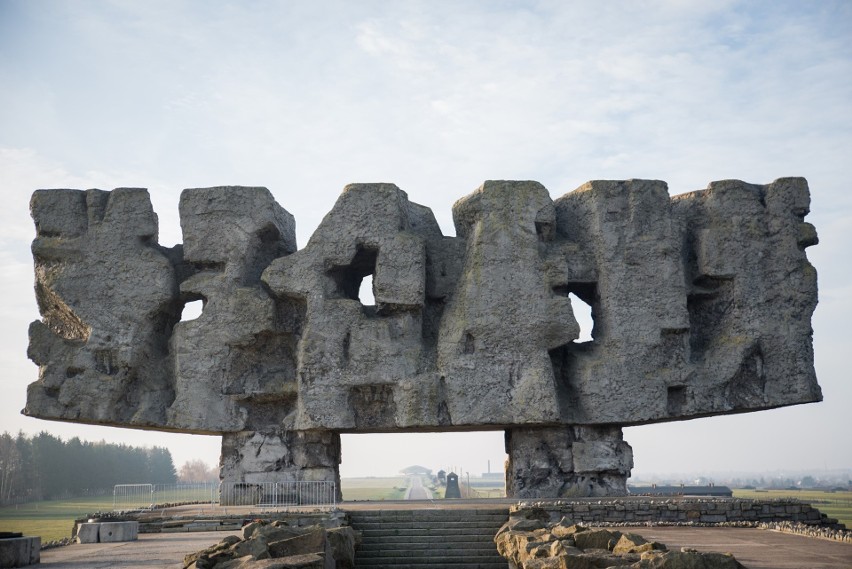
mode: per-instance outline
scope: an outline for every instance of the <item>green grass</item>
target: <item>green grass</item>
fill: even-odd
[[[8,506],[0,508],[0,531],[22,532],[27,535],[42,536],[42,542],[60,539],[64,537],[70,537],[73,529],[74,520],[96,512],[111,511],[113,506],[113,496],[108,496],[35,502],[16,506]]]
[[[845,524],[847,528],[852,529],[852,492],[846,491],[828,492],[817,490],[772,490],[762,491],[739,489],[733,489],[733,495],[737,498],[743,498],[767,500],[785,498],[793,498],[809,503],[827,516],[838,519],[839,522]]]
[[[503,484],[498,485],[481,485],[471,484],[471,490],[474,498],[505,498],[505,489]]]
[[[347,478],[341,479],[341,489],[344,501],[369,500],[398,500],[404,498],[407,481],[405,477],[371,478]]]

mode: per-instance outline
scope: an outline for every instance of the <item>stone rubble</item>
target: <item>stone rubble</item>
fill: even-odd
[[[852,531],[836,527],[815,526],[798,522],[782,521],[778,522],[762,522],[755,526],[764,529],[795,534],[816,538],[848,543],[852,543]]]
[[[349,526],[329,527],[318,525],[303,527],[290,526],[280,521],[269,523],[258,520],[243,526],[242,537],[234,535],[227,536],[217,544],[201,551],[186,555],[183,569],[353,569],[357,534]]]
[[[668,550],[664,544],[648,541],[639,535],[606,529],[585,527],[565,520],[555,523],[547,522],[547,513],[527,511],[524,516],[513,516],[500,530],[495,538],[499,553],[508,560],[510,569],[590,569],[619,567],[627,569],[745,569],[731,554],[701,552],[685,548],[678,552]]]

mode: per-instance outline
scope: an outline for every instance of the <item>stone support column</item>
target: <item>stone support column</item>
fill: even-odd
[[[323,481],[335,483],[337,501],[341,500],[339,469],[341,458],[340,434],[332,431],[297,431],[276,430],[264,432],[248,431],[223,434],[220,464],[220,478],[225,488],[236,485],[249,486],[279,482]]]
[[[506,430],[506,451],[509,456],[506,466],[506,493],[509,498],[558,498],[592,496],[626,496],[626,482],[633,465],[632,448],[623,441],[621,427],[566,426],[568,427],[518,428]]]

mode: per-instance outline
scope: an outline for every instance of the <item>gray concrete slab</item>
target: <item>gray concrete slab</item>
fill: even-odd
[[[120,568],[183,569],[183,556],[217,543],[227,535],[236,535],[236,532],[193,532],[189,533],[154,534],[140,534],[138,540],[126,542],[83,544],[73,544],[68,546],[46,550],[41,553],[41,565],[55,569],[99,569]]]
[[[647,539],[664,542],[671,550],[689,546],[701,551],[731,552],[749,569],[849,569],[852,565],[852,545],[765,530],[734,528],[637,527],[617,529],[641,534]],[[79,544],[43,551],[41,555],[41,565],[55,569],[95,569],[122,568],[181,569],[184,555],[214,544],[233,532],[194,532],[169,534],[140,534],[137,541],[118,543]]]
[[[690,547],[700,551],[730,553],[748,569],[852,569],[852,544],[843,543],[760,529],[738,528],[637,527],[633,528],[616,528],[622,531],[641,534],[646,539],[665,543],[670,550],[678,550],[682,547]]]

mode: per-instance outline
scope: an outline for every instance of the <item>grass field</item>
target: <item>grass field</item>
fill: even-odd
[[[70,537],[73,529],[74,520],[96,512],[111,511],[113,507],[113,496],[98,497],[36,502],[14,506],[8,506],[0,508],[0,531],[22,532],[28,535],[37,535],[42,537],[42,542],[60,539],[64,537]]]
[[[762,491],[738,489],[733,489],[733,497],[740,498],[759,499],[763,500],[785,498],[793,498],[809,503],[830,517],[837,518],[839,522],[845,524],[847,528],[852,528],[852,492],[846,491],[828,492],[816,490],[772,490]]]
[[[341,479],[341,489],[344,501],[369,500],[396,500],[404,498],[407,481],[405,477],[376,478],[371,477],[369,478],[347,478]]]
[[[470,492],[469,498],[501,498],[505,497],[505,489],[503,483],[494,484],[490,481],[486,483],[473,483],[473,479],[469,489],[465,481],[462,481],[462,492],[463,496],[466,492]],[[439,492],[443,492],[442,488]]]

